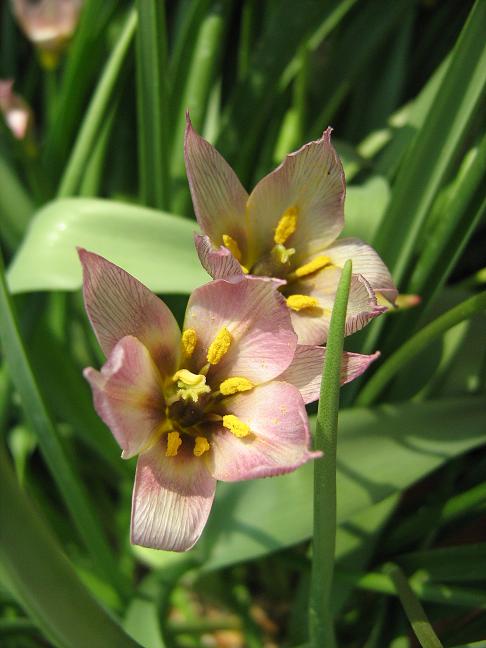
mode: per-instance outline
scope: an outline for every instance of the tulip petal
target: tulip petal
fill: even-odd
[[[196,250],[201,263],[204,268],[213,279],[230,279],[233,277],[240,278],[243,274],[240,264],[226,247],[222,246],[218,248],[213,247],[209,237],[196,234],[195,239]]]
[[[278,377],[279,381],[287,382],[298,388],[306,405],[319,399],[322,374],[326,351],[325,347],[316,346],[298,345],[291,365]],[[369,355],[347,352],[343,352],[342,359],[340,382],[342,386],[358,377],[380,356],[379,352]]]
[[[353,264],[353,273],[360,274],[365,278],[375,292],[380,292],[393,304],[398,293],[388,269],[376,251],[370,246],[358,239],[354,238],[345,238],[336,241],[326,249],[323,253],[330,258],[332,263],[339,267],[343,267],[346,260],[351,259]]]
[[[83,268],[83,290],[86,309],[92,326],[102,349],[107,357],[119,340],[128,335],[135,336],[146,346],[163,375],[171,375],[178,366],[180,350],[180,330],[172,313],[161,300],[139,281],[121,268],[102,257],[80,248],[78,252]]]
[[[185,138],[185,161],[190,190],[197,219],[202,230],[216,245],[221,245],[223,233],[229,235],[237,241],[243,254],[246,246],[246,204],[248,195],[230,166],[212,145],[194,131],[189,116],[187,119]]]
[[[252,391],[239,394],[224,400],[226,409],[250,427],[251,432],[248,436],[238,437],[223,427],[215,427],[211,439],[212,452],[207,459],[209,469],[216,479],[226,481],[234,481],[278,475],[294,470],[310,459],[320,457],[322,453],[309,451],[310,439],[307,416],[303,400],[297,388],[287,383],[274,381],[257,387]]]
[[[226,353],[219,362],[210,368],[208,374],[208,383],[218,384],[230,376],[238,376],[246,378],[255,384],[273,379],[286,369],[293,358],[297,342],[291,323],[289,313],[281,294],[275,289],[279,282],[255,277],[243,277],[238,281],[216,280],[195,290],[189,300],[184,327],[196,330],[198,340],[192,360],[193,370],[197,372],[207,363],[207,353],[209,348],[219,331],[226,327],[231,336],[231,343]]]
[[[279,221],[286,210],[293,207],[297,209],[297,223],[295,231],[289,238],[286,245],[296,249],[293,261],[300,264],[301,259],[318,252],[334,241],[342,230],[344,223],[343,209],[345,192],[345,181],[341,163],[330,141],[332,129],[328,128],[320,139],[307,144],[297,151],[287,156],[283,163],[258,183],[248,199],[248,213],[252,237],[251,245],[256,258],[265,253],[273,244],[275,230]]]
[[[176,551],[187,551],[195,544],[204,529],[214,498],[216,480],[209,473],[205,463],[201,458],[193,456],[192,451],[184,442],[177,456],[165,457],[165,442],[161,442],[141,454],[138,460],[132,503],[131,543],[157,549]]]
[[[126,336],[119,341],[110,353],[108,360],[99,372],[91,368],[84,369],[84,375],[92,387],[95,408],[98,414],[110,429],[123,451],[122,456],[127,459],[133,456],[149,443],[153,434],[164,420],[165,403],[162,393],[160,375],[146,347],[136,337]]]
[[[323,269],[310,276],[293,283],[286,289],[286,293],[307,295],[316,299],[320,307],[291,312],[292,324],[298,336],[298,344],[321,344],[326,343],[332,310],[342,269],[332,266]],[[349,335],[361,329],[372,319],[388,309],[378,306],[374,293],[368,283],[361,275],[353,274],[351,281],[346,318],[345,335]]]

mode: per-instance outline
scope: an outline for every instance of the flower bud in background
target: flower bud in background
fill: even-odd
[[[33,121],[33,112],[26,102],[20,97],[13,92],[13,80],[0,80],[0,110],[10,131],[16,139],[26,141],[32,133]]]
[[[60,55],[65,48],[76,28],[82,6],[84,0],[12,0],[13,12],[20,26],[29,40],[35,45],[38,50],[41,63],[45,69],[52,69],[57,66]]]

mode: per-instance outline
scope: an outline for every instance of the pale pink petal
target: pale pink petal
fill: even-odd
[[[195,132],[188,116],[185,137],[185,160],[188,179],[194,207],[198,222],[204,233],[208,235],[214,244],[221,245],[223,233],[229,235],[238,242],[241,252],[245,254],[246,244],[246,203],[248,196],[236,175],[229,165],[213,146]]]
[[[204,268],[213,279],[230,279],[234,277],[238,278],[242,276],[243,272],[240,264],[226,247],[222,246],[218,247],[213,246],[208,236],[204,236],[196,234],[195,239],[196,250],[201,263]]]
[[[210,474],[203,459],[193,456],[192,451],[185,439],[176,457],[165,457],[165,440],[163,440],[139,456],[138,461],[132,503],[131,543],[157,549],[176,551],[187,551],[195,544],[204,529],[214,498],[216,480]]]
[[[291,365],[279,376],[278,380],[290,383],[299,389],[305,403],[307,404],[319,399],[322,373],[326,351],[326,347],[298,345]],[[348,352],[344,352],[342,358],[341,373],[340,380],[342,386],[358,377],[380,356],[379,352],[369,355]]]
[[[223,427],[215,428],[211,437],[212,453],[207,457],[208,466],[215,478],[224,481],[235,481],[283,474],[294,470],[311,459],[322,456],[320,452],[313,452],[309,449],[310,439],[307,414],[300,392],[291,384],[274,381],[257,387],[250,392],[241,393],[225,400],[225,407],[228,413],[234,414],[243,422],[250,426],[251,433],[245,437],[239,438]]]
[[[279,167],[260,181],[252,192],[248,201],[248,210],[252,239],[251,244],[259,257],[273,245],[273,236],[279,220],[288,208],[295,207],[298,211],[296,232],[290,236],[285,245],[296,249],[293,261],[300,264],[301,259],[318,252],[335,240],[343,228],[344,220],[343,208],[345,193],[345,182],[341,163],[330,141],[332,129],[328,128],[319,140],[308,143],[296,152],[289,155]]]
[[[107,357],[119,339],[129,335],[137,337],[149,350],[160,371],[165,375],[171,375],[178,367],[180,351],[180,331],[174,316],[164,303],[144,285],[124,270],[100,256],[80,248],[78,252],[83,268],[83,290],[86,309],[93,328],[102,349]]]
[[[331,259],[332,263],[339,267],[343,267],[346,260],[351,259],[353,266],[353,273],[360,274],[365,278],[375,292],[381,292],[390,302],[394,303],[398,293],[388,269],[376,251],[370,246],[358,239],[354,238],[345,238],[336,241],[322,252]]]
[[[118,342],[111,352],[108,360],[99,372],[91,368],[84,369],[84,375],[92,387],[95,408],[98,414],[110,429],[123,451],[122,457],[127,459],[133,456],[149,443],[153,434],[165,418],[165,404],[161,387],[161,377],[146,347],[136,337],[128,336]]]
[[[302,279],[289,285],[285,290],[286,294],[301,294],[316,297],[319,307],[298,311],[291,311],[292,324],[298,336],[298,344],[324,344],[327,338],[332,310],[341,273],[341,268],[334,267],[327,267],[311,276]],[[349,335],[361,329],[372,319],[388,309],[378,306],[374,293],[366,280],[360,275],[352,274],[346,319],[345,335]]]
[[[192,361],[193,371],[197,371],[207,363],[207,350],[219,331],[224,327],[228,330],[232,337],[231,347],[220,362],[209,369],[207,382],[217,382],[231,376],[245,377],[255,383],[268,381],[280,374],[291,363],[296,347],[296,336],[292,328],[288,309],[282,296],[276,288],[279,282],[270,281],[262,278],[244,277],[237,281],[216,280],[195,290],[189,299],[184,327],[196,329],[198,340]]]

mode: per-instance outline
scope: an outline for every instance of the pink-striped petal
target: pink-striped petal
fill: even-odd
[[[83,290],[86,309],[92,326],[102,349],[107,357],[119,340],[128,335],[135,336],[146,346],[163,375],[171,375],[178,367],[180,351],[180,330],[172,313],[161,300],[139,281],[121,268],[102,257],[80,248],[78,252],[83,268]]]
[[[224,481],[235,481],[283,474],[294,470],[311,459],[320,457],[321,453],[309,450],[310,439],[307,416],[303,400],[298,389],[287,383],[274,381],[257,387],[250,392],[242,393],[224,400],[227,412],[235,415],[250,427],[251,433],[247,436],[239,438],[223,427],[214,429],[211,439],[212,454],[207,459],[209,468],[216,479]]]
[[[207,363],[207,355],[208,349],[219,331],[224,327],[229,331],[232,341],[228,351],[219,362],[210,368],[208,374],[208,382],[215,384],[230,376],[244,377],[256,384],[270,380],[279,375],[291,363],[296,347],[296,336],[292,328],[289,313],[281,294],[275,289],[279,282],[255,277],[243,277],[238,281],[216,280],[197,289],[191,295],[186,312],[184,328],[196,329],[198,342],[192,359],[192,370],[197,371]]]
[[[358,239],[354,238],[345,238],[336,241],[327,248],[323,253],[330,258],[333,264],[339,267],[343,267],[347,259],[351,259],[353,264],[353,273],[360,274],[365,278],[375,292],[381,292],[383,296],[393,304],[397,296],[398,292],[388,269],[376,251],[370,246]]]
[[[287,156],[283,163],[258,183],[250,195],[248,202],[248,212],[252,237],[252,246],[256,256],[260,256],[273,245],[273,237],[279,220],[287,209],[292,207],[297,209],[297,228],[285,244],[296,249],[294,260],[298,265],[302,259],[319,252],[335,240],[343,228],[344,222],[343,208],[345,193],[345,181],[341,163],[330,141],[332,129],[328,128],[320,139],[307,144],[297,151]]]
[[[216,480],[208,472],[205,461],[198,457],[194,457],[191,448],[184,442],[176,457],[165,457],[165,442],[161,441],[140,456],[138,460],[132,503],[131,543],[151,548],[174,551],[187,551],[195,544],[204,529],[214,498]]]
[[[298,311],[291,311],[292,324],[297,335],[299,344],[312,345],[324,344],[327,338],[332,310],[341,273],[341,269],[333,266],[327,267],[316,273],[291,284],[285,294],[299,294],[311,296],[317,299],[318,307],[305,309]],[[346,320],[345,335],[350,335],[364,327],[372,319],[388,309],[378,306],[374,293],[368,283],[361,275],[353,274],[350,287]]]
[[[203,267],[213,279],[223,279],[240,278],[243,274],[240,264],[226,247],[222,246],[218,247],[213,246],[208,236],[195,234],[195,241],[196,250],[200,261]]]
[[[204,233],[217,245],[222,245],[222,234],[229,235],[238,242],[241,252],[245,253],[246,243],[246,204],[248,196],[236,175],[229,165],[213,146],[194,131],[188,115],[185,136],[185,157],[186,169],[195,212],[199,224]]]
[[[127,459],[137,454],[149,443],[154,433],[165,418],[165,404],[161,387],[161,377],[146,347],[136,337],[128,336],[121,339],[112,350],[106,363],[99,372],[91,368],[85,369],[84,375],[92,387],[95,410],[110,429],[123,451],[122,457]]]
[[[326,351],[326,347],[298,345],[291,365],[278,377],[279,381],[287,382],[298,388],[306,404],[319,400],[323,367]],[[379,352],[369,355],[347,352],[343,352],[340,379],[341,386],[348,383],[358,377],[380,356]]]

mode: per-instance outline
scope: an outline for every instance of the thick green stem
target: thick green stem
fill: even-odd
[[[317,419],[315,445],[325,456],[321,459],[316,461],[314,467],[314,514],[313,555],[309,615],[309,631],[312,648],[335,648],[335,640],[330,601],[333,576],[336,535],[336,459],[340,377],[346,314],[352,270],[352,263],[348,260],[344,267],[337,292],[330,325]]]

